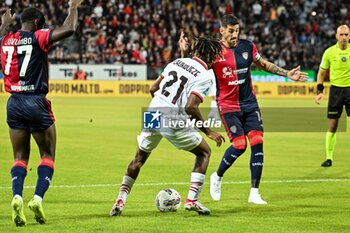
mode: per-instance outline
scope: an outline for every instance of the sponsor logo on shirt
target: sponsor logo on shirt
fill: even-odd
[[[234,71],[235,74],[239,74],[246,73],[248,70],[248,68],[244,68],[240,69]]]
[[[228,67],[224,67],[222,73],[223,71],[223,78],[232,78],[234,77],[233,74],[232,68]]]
[[[234,73],[235,75],[247,73],[248,72],[248,68],[245,68],[234,70],[233,71],[231,67],[224,67],[222,71],[223,73],[223,78],[234,78]]]
[[[33,91],[35,90],[34,85],[29,85],[19,86],[11,85],[11,90],[14,91]]]
[[[230,81],[229,80],[228,85],[232,86],[230,85],[239,85],[245,83],[245,79],[241,79],[243,80],[238,80]]]

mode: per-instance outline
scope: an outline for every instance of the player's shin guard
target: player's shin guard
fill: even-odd
[[[258,188],[259,186],[260,181],[262,173],[263,165],[263,144],[261,143],[262,144],[257,144],[253,146],[251,146],[251,156],[250,160],[251,180],[251,187],[254,188]]]
[[[39,197],[43,198],[50,185],[54,171],[54,162],[51,158],[47,157],[43,157],[38,167],[38,178],[35,191],[35,195],[39,196]]]
[[[196,172],[192,172],[191,176],[189,192],[187,198],[189,200],[197,200],[199,195],[200,195],[205,178],[205,175],[201,173]]]
[[[11,171],[12,180],[12,184],[13,196],[18,195],[22,197],[24,181],[27,174],[27,165],[25,161],[21,160],[16,160],[13,164]]]
[[[242,149],[235,148],[237,147],[230,146],[225,152],[221,162],[217,171],[217,175],[221,177],[223,176],[227,169],[229,169],[231,165],[235,162],[238,157],[244,153],[245,149],[240,148]]]

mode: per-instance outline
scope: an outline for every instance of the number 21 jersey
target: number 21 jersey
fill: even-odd
[[[209,90],[212,85],[212,77],[213,73],[208,71],[208,68],[205,62],[195,56],[194,58],[183,58],[177,59],[166,66],[161,76],[163,79],[160,84],[160,88],[155,94],[155,98],[161,99],[162,105],[157,107],[172,107],[182,109],[185,107],[187,102],[190,95],[193,94],[197,95],[203,102],[204,97],[207,95]],[[158,105],[159,105],[160,101],[157,101]]]
[[[43,29],[33,32],[20,30],[14,33],[10,33],[3,37],[0,44],[2,70],[4,75],[5,89],[7,92],[39,94],[48,94],[48,51],[51,44],[51,38],[52,30]]]

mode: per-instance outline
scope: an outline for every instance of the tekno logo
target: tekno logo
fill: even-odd
[[[162,113],[158,110],[156,111],[148,111],[144,112],[143,119],[143,123],[144,129],[160,129],[161,127],[161,117]]]

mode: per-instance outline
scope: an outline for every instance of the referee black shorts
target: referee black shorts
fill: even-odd
[[[343,110],[344,105],[347,113],[347,116],[350,116],[350,87],[339,87],[331,85],[330,89],[328,105],[328,118],[331,119],[339,119],[341,115]]]

